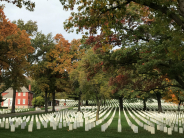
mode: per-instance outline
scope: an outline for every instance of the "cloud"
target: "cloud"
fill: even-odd
[[[52,33],[53,37],[54,36],[58,33],[61,33],[64,37],[65,39],[69,40],[69,42],[73,39],[77,39],[82,38],[82,34],[70,33],[70,34],[65,31],[64,28],[63,22],[71,16],[70,13],[73,12],[73,11],[67,11],[63,10],[63,7],[59,0],[39,0],[34,0],[36,6],[34,11],[32,12],[28,11],[24,6],[21,8],[15,7],[17,6],[10,3],[5,2],[1,2],[1,4],[5,4],[5,8],[4,10],[5,14],[10,21],[21,19],[25,22],[29,21],[27,20],[37,21],[38,29],[38,31],[43,31],[41,32],[45,34]],[[77,12],[76,8],[74,11],[74,12]]]

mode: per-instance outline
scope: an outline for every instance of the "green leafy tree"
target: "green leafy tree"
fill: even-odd
[[[45,35],[39,32],[35,35],[37,36],[33,39],[32,40],[32,44],[35,49],[35,51],[30,57],[31,69],[29,73],[29,77],[30,75],[32,79],[36,81],[36,86],[43,94],[45,98],[45,112],[48,112],[48,100],[50,89],[50,85],[51,85],[50,81],[52,70],[47,69],[46,66],[47,56],[46,58],[47,51],[48,53],[50,49],[54,48],[54,41],[51,34]]]
[[[33,98],[32,103],[33,106],[39,106],[39,107],[44,105],[45,102],[43,97],[39,96],[35,98]]]
[[[26,33],[30,35],[31,36],[37,35],[36,34],[38,29],[37,22],[36,21],[32,21],[32,20],[27,21],[27,23],[23,23],[25,22],[21,19],[20,19],[16,21],[12,21],[12,23],[16,24],[18,28],[20,28],[22,30],[26,30]]]
[[[184,2],[179,0],[178,1],[174,0],[169,1],[165,0],[152,0],[144,1],[140,0],[114,1],[70,1],[60,0],[65,9],[73,9],[74,5],[79,4],[78,9],[79,13],[72,13],[68,20],[64,24],[67,31],[72,33],[72,27],[77,27],[76,32],[82,32],[86,28],[90,35],[88,42],[89,43],[94,46],[94,50],[102,55],[108,49],[117,45],[122,46],[123,53],[115,56],[115,62],[113,63],[111,59],[108,59],[109,63],[114,64],[115,63],[125,67],[134,63],[137,74],[143,74],[149,77],[153,77],[157,78],[162,77],[167,77],[171,80],[175,80],[177,84],[170,86],[170,84],[158,87],[162,85],[151,82],[156,85],[154,86],[148,85],[149,90],[145,90],[144,84],[139,82],[141,88],[138,90],[150,92],[154,89],[160,91],[155,91],[157,99],[161,99],[161,91],[162,93],[166,87],[176,87],[184,89],[183,55],[183,32],[184,26],[183,22],[184,12],[183,6]],[[93,36],[97,33],[97,29],[100,29],[101,34],[98,36]],[[125,48],[129,48],[126,51]]]
[[[97,69],[99,65],[98,66],[99,62],[101,64],[102,62],[92,50],[92,49],[88,51],[87,52],[83,57],[82,60],[78,62],[78,66],[76,71],[73,72],[73,75],[71,72],[71,78],[74,80],[78,80],[79,84],[79,87],[77,87],[76,91],[78,91],[82,93],[81,97],[92,97],[96,99],[97,107],[96,120],[100,119],[99,118],[99,112],[102,100],[102,99],[106,98],[110,98],[111,94],[111,87],[108,87],[108,75],[102,72],[100,72],[96,74],[91,78],[89,78],[88,73],[89,75],[90,69],[93,73]],[[90,67],[92,66],[94,70],[91,70]]]

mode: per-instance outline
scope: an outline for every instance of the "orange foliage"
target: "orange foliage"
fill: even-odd
[[[49,62],[47,62],[47,67],[51,69],[55,72],[59,72],[60,74],[64,73],[65,70],[69,72],[73,69],[77,67],[77,62],[75,62],[75,59],[79,59],[82,54],[83,56],[84,52],[80,51],[79,50],[79,46],[81,45],[80,40],[81,39],[76,40],[74,39],[70,44],[61,34],[57,34],[54,38],[56,41],[57,42],[54,49],[52,49],[47,55],[47,60],[48,58]]]
[[[178,94],[184,96],[182,92],[180,91],[173,92],[170,87],[169,89],[168,87],[167,95],[163,97],[163,100],[165,100],[165,102],[172,102],[178,104],[180,102],[177,96]],[[168,79],[168,78],[164,79],[168,82],[170,82],[172,81]]]
[[[0,57],[0,65],[1,69],[5,69],[9,68],[9,65],[7,61],[14,60],[14,63],[16,63],[20,65],[20,66],[23,65],[27,64],[26,58],[24,57],[28,56],[28,54],[33,52],[34,50],[34,49],[31,45],[30,39],[28,34],[27,34],[25,30],[21,31],[17,26],[17,25],[10,22],[6,17],[3,11],[3,9],[0,9],[0,18],[1,18],[3,22],[0,22],[0,40],[1,44]]]
[[[165,100],[165,102],[172,102],[178,104],[179,102],[178,97],[177,99],[176,93],[172,93],[174,92],[169,88],[167,92],[167,95],[163,97],[163,100]],[[179,93],[178,90],[177,92]],[[180,94],[181,94],[181,93],[180,92]]]

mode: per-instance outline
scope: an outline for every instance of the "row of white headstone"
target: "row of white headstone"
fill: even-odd
[[[178,108],[178,105],[174,104],[162,103],[162,107],[163,111],[171,110],[175,110],[175,112]],[[141,103],[124,103],[124,105],[128,105],[128,107],[132,107],[132,108],[140,110],[143,109],[143,104]],[[151,108],[151,110],[155,110],[158,109],[158,105],[155,103],[150,103],[152,104],[148,103],[147,102],[147,107],[150,111]],[[180,109],[183,110],[184,110],[184,106],[180,106]]]
[[[141,116],[137,114],[136,115],[136,111],[135,113],[132,109],[132,111],[136,116],[136,117],[126,108],[128,111],[128,112],[130,115],[140,127],[142,127],[146,130],[150,132],[152,133],[150,134],[155,134],[155,130],[154,123],[151,122]],[[141,120],[143,121],[140,121]]]
[[[100,120],[96,121],[96,111],[92,113],[94,113],[93,117],[89,117],[85,115],[85,131],[89,131],[89,130],[97,125],[101,124],[109,115],[113,109],[112,107],[103,107],[99,112],[99,119]]]
[[[4,110],[0,110],[0,114],[6,114],[11,113],[11,110],[9,109],[2,109]],[[21,112],[29,111],[29,109],[16,109],[15,111],[16,113]]]
[[[136,121],[138,125],[142,127],[144,126],[144,130],[145,129],[151,132],[151,134],[155,134],[155,123],[157,126],[157,130],[163,131],[164,132],[169,134],[167,135],[172,135],[172,134],[173,128],[175,132],[178,132],[178,120],[179,122],[179,126],[182,126],[182,123],[183,125],[183,127],[179,127],[179,133],[183,134],[183,129],[184,125],[183,123],[184,123],[183,115],[176,115],[175,113],[171,112],[166,112],[165,114],[161,113],[157,114],[159,113],[148,111],[150,112],[137,111],[136,109],[136,112],[132,110],[133,113],[141,120],[146,123],[143,126],[141,122],[130,113],[130,111],[128,111],[132,118]],[[168,124],[169,128],[167,126]]]
[[[131,122],[126,113],[125,110],[123,110],[126,120],[129,126],[130,126],[134,133],[138,133],[138,126],[137,126]]]
[[[102,125],[101,126],[101,131],[104,132],[105,132],[105,131],[109,126],[111,124],[116,112],[116,107],[112,115],[108,121]]]
[[[87,131],[103,122],[109,115],[113,109],[112,107],[108,107],[104,106],[105,107],[101,107],[101,109],[99,113],[100,119],[102,121],[96,122],[95,123],[96,117],[96,111],[97,107],[93,107],[91,108],[87,107],[82,109],[83,111],[84,109],[83,114],[80,112],[76,112],[76,110],[66,110],[64,111],[47,114],[34,115],[26,117],[25,115],[23,118],[19,117],[10,118],[12,117],[0,119],[1,127],[5,127],[5,129],[9,129],[9,127],[11,128],[10,130],[11,132],[15,132],[15,129],[21,126],[21,129],[25,129],[27,125],[28,127],[28,132],[32,132],[33,130],[33,125],[35,121],[37,128],[37,129],[41,129],[42,125],[45,128],[47,128],[49,123],[50,123],[50,127],[52,127],[54,131],[55,130],[58,128],[67,127],[68,125],[69,129],[70,130],[77,129],[77,127],[83,127],[83,123],[85,119],[85,130],[87,130]],[[110,121],[107,123],[110,124]]]

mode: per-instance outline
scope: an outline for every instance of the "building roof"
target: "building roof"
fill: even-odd
[[[13,96],[13,88],[11,87],[9,88],[5,91],[4,90],[3,94],[4,92],[9,93],[1,97],[6,98],[12,98]],[[16,90],[16,92],[28,92],[32,93],[34,92],[30,91],[25,87],[21,87],[21,91]]]
[[[2,97],[4,98],[12,98],[13,96],[13,92],[14,91],[10,92],[7,94]]]

